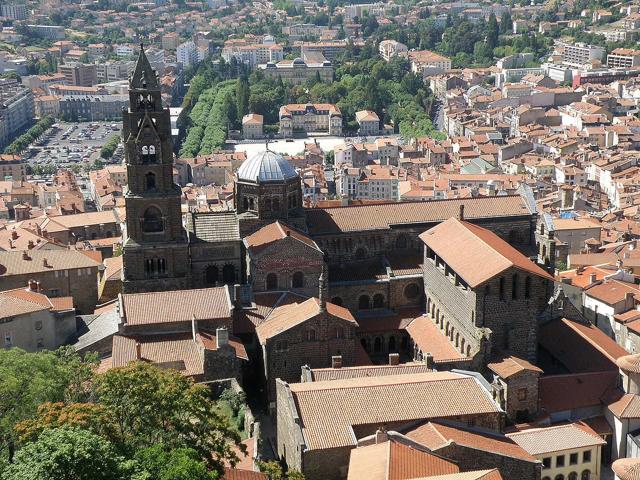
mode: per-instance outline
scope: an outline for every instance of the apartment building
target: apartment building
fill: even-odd
[[[640,50],[621,48],[617,48],[607,55],[607,67],[612,68],[630,68],[640,66]]]
[[[382,58],[386,61],[390,61],[392,57],[408,53],[408,47],[405,45],[395,40],[382,40],[379,45],[379,53]]]
[[[380,134],[380,121],[378,116],[375,112],[367,110],[364,110],[356,112],[356,120],[359,126],[358,133],[363,136],[374,136]]]
[[[340,109],[336,105],[330,104],[310,104],[289,104],[280,107],[279,118],[281,135],[288,137],[298,134],[306,134],[312,132],[325,132],[331,135],[342,135],[342,117]]]
[[[336,174],[336,190],[338,195],[354,199],[367,200],[378,200],[399,201],[399,184],[401,173],[399,168],[387,165],[371,165],[363,168],[348,167],[340,169]]]
[[[96,64],[84,64],[77,62],[72,63],[63,64],[58,66],[58,72],[64,75],[66,80],[67,85],[90,87],[97,83]]]
[[[22,4],[16,4],[11,3],[7,4],[3,4],[0,9],[1,15],[11,20],[22,20],[26,19],[27,15],[27,9],[26,5]]]
[[[49,93],[49,87],[53,85],[67,85],[67,79],[65,75],[61,73],[54,73],[47,75],[33,75],[22,77],[22,84],[32,89],[42,89],[45,93]]]
[[[176,55],[177,61],[183,65],[183,67],[188,67],[197,63],[198,61],[198,51],[194,42],[192,40],[179,44],[176,50]]]
[[[300,47],[302,57],[304,58],[308,53],[315,52],[319,52],[326,58],[331,61],[333,61],[341,55],[345,50],[347,46],[346,40],[331,40],[333,41],[311,42],[300,42],[295,45]]]
[[[18,155],[8,155],[4,154],[0,156],[0,181],[12,180],[15,181],[22,181],[26,179],[25,163],[22,157]]]
[[[411,70],[417,74],[421,74],[426,77],[438,74],[451,69],[451,60],[448,58],[434,52],[426,50],[408,52],[408,56],[411,64]]]
[[[117,81],[126,80],[131,72],[133,71],[134,63],[133,61],[107,61],[94,64],[96,67],[96,73],[97,83],[105,83]]]
[[[122,109],[129,106],[129,99],[128,95],[110,94],[106,95],[70,95],[59,99],[60,109],[60,117],[68,121],[93,121],[116,120],[122,119]]]
[[[260,41],[255,37],[227,40],[222,50],[222,56],[226,63],[230,63],[233,57],[239,63],[246,65],[250,68],[254,68],[258,65],[263,64],[281,62],[284,58],[283,47],[275,43],[274,38],[268,35],[262,39],[261,43],[255,43]]]
[[[605,48],[599,46],[589,45],[582,43],[576,43],[574,44],[568,44],[564,45],[564,52],[562,56],[563,63],[573,66],[581,67],[595,60],[602,61],[605,53]]]
[[[32,91],[19,83],[13,79],[0,80],[0,148],[7,146],[17,135],[28,127],[33,122],[35,115],[34,99]]]
[[[263,116],[259,114],[251,113],[244,116],[242,120],[242,125],[243,137],[246,139],[258,139],[263,137]]]

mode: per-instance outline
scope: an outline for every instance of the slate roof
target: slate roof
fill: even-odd
[[[229,212],[215,212],[199,213],[193,212],[187,216],[187,223],[186,227],[189,234],[189,240],[192,242],[211,242],[209,243],[236,241],[240,240],[239,224],[237,216],[235,212],[231,211]]]

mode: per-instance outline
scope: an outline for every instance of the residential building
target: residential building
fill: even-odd
[[[617,48],[607,55],[607,67],[612,68],[623,68],[627,69],[640,66],[640,50],[621,48]]]
[[[7,3],[1,6],[0,10],[1,16],[5,17],[11,20],[23,20],[27,18],[27,5],[23,4]]]
[[[246,139],[258,139],[263,137],[263,116],[255,113],[251,113],[244,116],[242,120],[242,127],[243,137]]]
[[[122,119],[122,109],[127,107],[129,99],[127,95],[112,94],[110,95],[86,95],[82,96],[74,95],[66,96],[59,99],[60,113],[60,117],[68,121],[93,121],[116,120]]]
[[[19,288],[0,291],[0,303],[4,306],[0,311],[0,336],[3,348],[19,348],[29,352],[33,352],[45,349],[54,350],[61,346],[69,343],[76,334],[76,316],[72,297],[56,297],[50,298],[40,291],[40,284],[35,280],[30,280],[27,286]]]
[[[342,168],[336,172],[336,193],[341,196],[355,199],[368,200],[376,200],[399,201],[399,185],[401,173],[399,168],[387,165],[372,165],[362,168]]]
[[[314,80],[318,78],[325,83],[330,83],[333,79],[333,67],[330,61],[326,59],[320,54],[315,54],[306,56],[306,60],[298,57],[293,60],[283,60],[277,63],[271,62],[259,65],[259,67],[267,78],[276,79],[280,78],[284,81],[292,85],[300,85],[305,83],[310,80]]]
[[[6,79],[0,81],[0,124],[0,148],[4,148],[20,133],[26,129],[33,123],[35,115],[34,97],[30,89],[25,87],[12,79]]]
[[[358,122],[359,128],[358,133],[362,136],[374,136],[379,135],[380,131],[380,121],[378,116],[375,112],[367,110],[364,110],[356,112],[356,121]]]
[[[427,50],[420,51],[412,51],[408,52],[408,57],[411,64],[411,69],[413,73],[420,74],[425,78],[427,77],[439,74],[451,69],[451,60],[448,58],[434,52]]]
[[[192,41],[188,41],[178,45],[176,51],[176,55],[177,61],[183,65],[183,67],[190,67],[198,62],[198,51],[194,42]]]
[[[300,47],[302,58],[313,52],[321,53],[326,59],[333,62],[343,53],[347,46],[346,40],[331,40],[333,41],[309,42],[301,42],[295,45]]]
[[[382,40],[379,45],[379,54],[385,61],[389,62],[393,56],[404,55],[408,52],[408,47],[405,45],[395,40]]]
[[[66,80],[66,85],[90,87],[97,83],[96,65],[92,64],[85,64],[77,62],[60,64],[58,67],[58,72],[64,75]]]
[[[576,43],[574,44],[565,44],[562,59],[565,64],[577,67],[581,67],[594,61],[603,61],[606,49],[599,46],[589,45],[582,43]]]
[[[4,154],[0,156],[0,180],[24,181],[26,178],[26,171],[25,169],[26,163],[20,155],[12,155]]]

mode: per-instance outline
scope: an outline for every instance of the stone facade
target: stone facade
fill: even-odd
[[[190,282],[189,259],[186,232],[182,225],[181,204],[181,189],[173,182],[173,155],[169,109],[163,108],[159,81],[142,50],[129,83],[130,110],[123,112],[123,134],[128,183],[124,193],[126,212],[126,233],[123,246],[123,291],[128,292],[171,290],[188,288]]]
[[[538,410],[538,385],[539,373],[530,371],[525,371],[505,379],[496,376],[492,386],[494,390],[494,399],[498,401],[507,414],[507,416],[511,421],[520,423],[536,417]]]

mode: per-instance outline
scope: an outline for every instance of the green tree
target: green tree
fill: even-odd
[[[219,477],[214,473],[208,470],[204,461],[200,458],[195,450],[191,449],[181,448],[168,451],[164,450],[159,444],[148,448],[139,450],[134,457],[138,468],[142,470],[154,480],[214,480]]]
[[[130,468],[109,442],[96,434],[78,428],[64,427],[43,431],[36,441],[28,444],[16,453],[14,461],[3,473],[3,479],[8,480],[58,480],[62,479],[85,480],[120,480],[130,476],[128,472]]]
[[[242,76],[237,79],[236,90],[236,109],[237,117],[241,118],[249,112],[249,99],[250,93],[249,84],[248,80],[246,76]]]
[[[113,134],[107,141],[103,146],[100,151],[100,157],[107,160],[111,158],[120,143],[120,134]]]
[[[499,32],[499,28],[495,14],[492,12],[489,17],[487,25],[487,33],[486,42],[492,51],[498,44]]]
[[[126,451],[160,445],[167,450],[179,448],[190,448],[196,451],[200,458],[206,459],[209,467],[222,474],[225,460],[233,464],[238,460],[233,447],[243,448],[239,436],[219,414],[207,388],[196,384],[176,371],[161,369],[147,363],[135,362],[125,367],[112,369],[95,377],[95,391],[97,402],[109,411],[116,426],[118,441]]]
[[[89,356],[83,360],[68,347],[54,352],[48,351],[29,353],[19,349],[0,350],[0,419],[0,448],[6,449],[11,460],[15,442],[14,425],[33,416],[39,405],[46,402],[71,401],[83,400],[86,396],[87,381],[91,375],[91,371],[97,360],[95,356]]]
[[[513,21],[509,10],[505,10],[501,17],[499,28],[500,34],[509,34],[512,30],[513,25]]]

